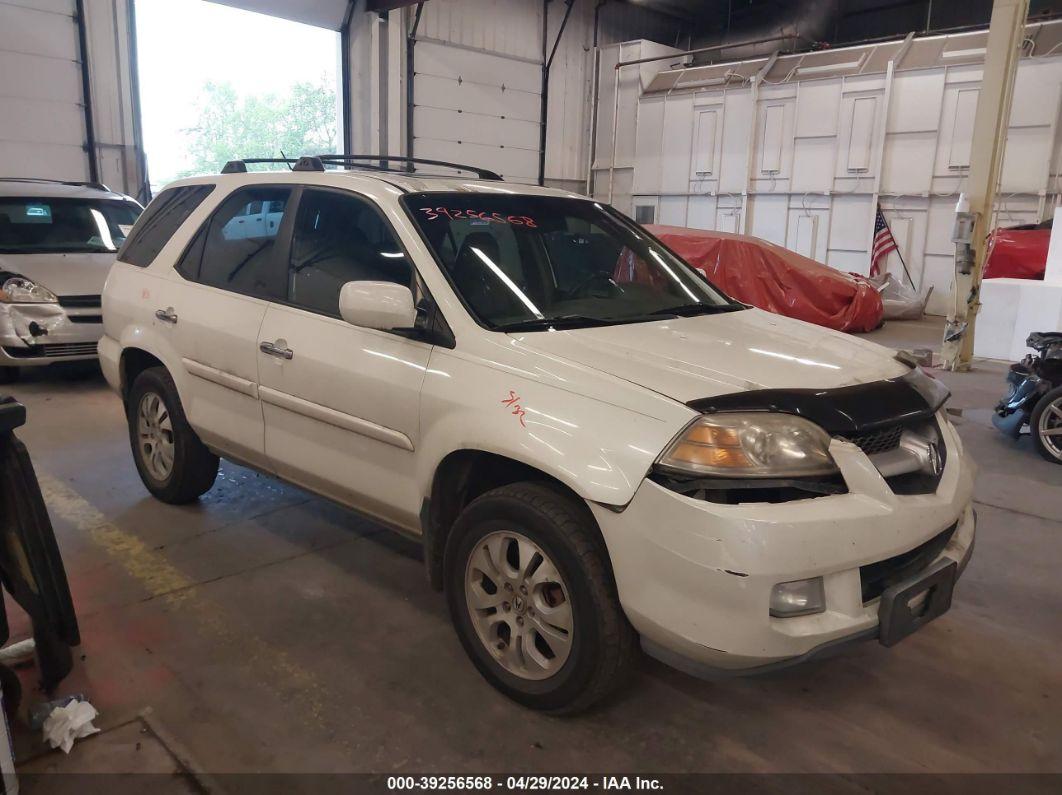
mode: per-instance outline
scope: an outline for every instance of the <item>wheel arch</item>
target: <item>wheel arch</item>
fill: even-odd
[[[513,483],[522,482],[542,483],[571,500],[584,515],[589,527],[593,529],[604,549],[604,540],[599,526],[585,499],[569,486],[549,473],[517,459],[480,449],[468,448],[452,451],[441,460],[435,470],[429,495],[422,504],[421,517],[425,561],[430,584],[436,590],[443,589],[443,555],[449,534],[457,517],[470,502],[490,490]]]
[[[168,369],[163,361],[153,354],[142,348],[134,347],[127,347],[122,352],[119,365],[120,387],[120,393],[123,401],[127,400],[132,385],[138,375],[145,370],[156,366]]]

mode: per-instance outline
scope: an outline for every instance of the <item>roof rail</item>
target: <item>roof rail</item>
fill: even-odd
[[[283,163],[293,170],[293,165],[298,161],[288,158],[244,158],[246,159],[232,160],[227,162],[221,170],[221,174],[242,173],[248,173],[247,164],[270,164]]]
[[[430,165],[443,167],[475,173],[481,179],[495,181],[502,181],[502,177],[495,172],[484,168],[451,162],[413,157],[384,155],[336,154],[324,154],[317,157],[325,165],[345,164],[360,165],[358,161],[376,161],[382,163],[392,162],[405,163],[411,165]]]
[[[221,174],[248,173],[247,164],[285,164],[293,171],[324,171],[327,167],[340,165],[377,170],[388,170],[382,164],[392,162],[413,165],[427,165],[436,166],[474,173],[482,180],[502,181],[502,177],[494,171],[474,166],[444,161],[412,157],[384,155],[363,155],[323,154],[299,157],[297,160],[288,158],[250,158],[228,161],[221,170]],[[373,165],[374,161],[382,165]]]
[[[72,186],[82,186],[89,187],[107,192],[112,192],[110,188],[102,182],[86,181],[63,181],[61,184]]]
[[[20,177],[4,177],[0,176],[0,181],[9,182],[34,183],[57,184],[72,186],[80,186],[89,187],[107,192],[111,192],[110,188],[101,182],[85,181],[69,181],[46,178]]]

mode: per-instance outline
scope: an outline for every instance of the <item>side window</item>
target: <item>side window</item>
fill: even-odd
[[[209,224],[209,220],[201,227],[185,250],[175,267],[178,272],[187,279],[198,282],[200,265]]]
[[[294,229],[288,275],[288,300],[295,305],[324,314],[339,317],[339,291],[348,281],[385,281],[411,285],[413,271],[389,224],[376,208],[367,201],[349,194],[309,189],[303,192]]]
[[[159,252],[188,217],[214,189],[214,185],[192,185],[166,189],[154,199],[140,216],[117,255],[117,259],[141,267],[146,267],[151,264]]]
[[[212,217],[205,232],[197,279],[201,283],[227,290],[265,298],[284,298],[284,265],[276,248],[276,239],[291,192],[290,188],[270,187],[254,187],[236,191],[221,204]],[[277,214],[265,220],[246,215],[248,207],[256,203],[260,207],[265,201],[276,202],[280,209]],[[194,258],[196,245],[192,244],[186,254]],[[182,266],[192,269],[193,263],[182,260]]]

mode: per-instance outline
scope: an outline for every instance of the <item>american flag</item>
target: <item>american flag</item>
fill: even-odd
[[[875,221],[870,271],[870,276],[877,276],[881,274],[882,265],[887,259],[889,253],[897,249],[897,245],[881,209],[878,204]]]

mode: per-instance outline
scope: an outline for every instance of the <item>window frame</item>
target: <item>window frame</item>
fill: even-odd
[[[498,329],[490,325],[475,311],[455,284],[452,276],[420,225],[415,213],[416,209],[410,200],[411,195],[450,194],[456,191],[423,191],[408,191],[399,198],[398,203],[418,237],[429,253],[437,269],[468,316],[475,324],[486,331],[501,334],[510,333]],[[561,197],[562,198],[594,204],[619,224],[626,227],[635,233],[644,236],[686,265],[689,271],[730,303],[747,308],[752,307],[735,299],[716,285],[700,270],[694,267],[647,229],[611,205],[590,197],[574,196]],[[540,194],[525,194],[535,196]]]
[[[166,188],[157,195],[141,212],[132,230],[115,255],[116,261],[122,262],[138,268],[149,268],[157,260],[159,255],[187,223],[189,218],[211,197],[218,186],[214,183],[194,183],[186,185],[180,185]],[[137,229],[137,227],[154,221],[163,208],[149,216],[150,208],[169,191],[180,191],[185,189],[192,190],[203,190],[202,196],[171,232],[166,238],[165,242],[157,249],[152,257],[142,264],[127,259],[128,253],[131,246],[147,233],[148,229]]]
[[[376,201],[363,193],[351,190],[322,185],[303,185],[300,190],[298,200],[292,220],[287,252],[286,267],[285,273],[290,275],[291,259],[294,244],[295,230],[295,223],[302,208],[302,202],[306,192],[313,191],[336,194],[342,197],[360,201],[372,211],[391,234],[392,238],[398,245],[410,267],[411,277],[407,286],[413,294],[415,302],[417,293],[421,293],[435,305],[417,266],[408,249],[394,225]],[[286,279],[286,295],[284,300],[275,302],[286,306],[320,316],[344,321],[338,312],[334,314],[296,302],[291,299],[290,281]]]
[[[363,331],[369,330],[348,323],[338,315],[332,315],[292,302],[288,298],[287,272],[290,267],[295,221],[301,208],[304,190],[318,190],[353,197],[366,203],[390,231],[411,267],[411,281],[409,286],[415,301],[418,293],[423,297],[417,304],[418,312],[425,311],[423,327],[407,330],[377,331],[424,344],[452,349],[456,347],[456,340],[444,314],[432,295],[417,263],[399,232],[379,203],[372,197],[359,191],[326,185],[294,183],[245,184],[235,187],[219,199],[188,239],[178,257],[169,266],[183,281],[206,288],[286,307],[318,317],[340,322],[352,329]],[[194,280],[178,270],[178,266],[196,242],[200,234],[207,234],[207,228],[222,205],[238,192],[248,188],[286,188],[292,191],[282,222],[278,228],[276,244],[282,248],[281,260],[284,270],[285,298],[265,297],[200,282],[201,262]]]
[[[250,183],[236,186],[219,199],[189,238],[178,257],[172,262],[171,269],[182,279],[187,282],[226,293],[274,303],[285,303],[276,297],[220,286],[202,281],[202,258],[206,248],[210,227],[221,208],[232,198],[245,191],[269,189],[280,189],[290,191],[282,220],[275,235],[274,254],[279,260],[275,265],[279,271],[280,264],[284,264],[285,288],[286,293],[286,276],[291,247],[291,234],[303,186],[297,183]],[[193,279],[178,268],[196,244],[202,234],[204,238],[195,277]],[[294,212],[289,213],[290,208],[294,208]],[[241,217],[235,214],[232,218]]]

